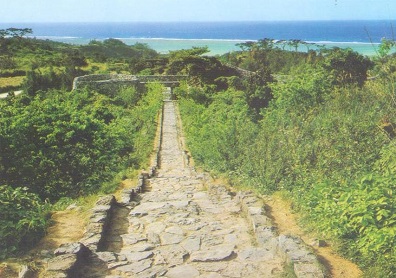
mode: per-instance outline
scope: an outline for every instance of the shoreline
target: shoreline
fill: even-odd
[[[258,41],[256,40],[250,40],[236,39],[232,40],[228,39],[186,39],[152,38],[115,38],[122,41],[128,45],[132,45],[136,43],[142,43],[146,44],[156,51],[162,54],[166,54],[172,51],[183,49],[188,49],[194,47],[203,47],[208,46],[209,50],[210,50],[209,55],[221,55],[229,52],[241,50],[236,44],[251,41]],[[320,41],[316,42],[312,41],[308,41],[308,43],[323,45],[328,48],[336,47],[345,48],[349,48],[363,55],[370,56],[376,56],[379,43],[361,42],[342,42]],[[96,38],[61,37],[48,36],[31,36],[38,39],[46,39],[65,43],[81,45],[87,44],[93,40],[103,41],[105,38],[98,39]],[[306,51],[306,47],[302,44],[299,48],[300,51]]]

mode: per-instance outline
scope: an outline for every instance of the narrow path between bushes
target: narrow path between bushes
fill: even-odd
[[[65,253],[65,248],[57,252],[62,254],[50,264],[46,277],[61,277],[54,270],[60,270],[62,277],[90,278],[157,277],[177,278],[258,277],[303,277],[324,278],[324,274],[311,248],[307,246],[297,237],[278,235],[276,228],[269,217],[265,215],[264,202],[249,191],[235,193],[228,190],[226,185],[213,181],[207,173],[198,173],[189,164],[189,159],[184,149],[178,121],[175,102],[170,100],[169,94],[165,94],[161,131],[161,142],[156,174],[146,181],[145,192],[137,194],[131,202],[116,202],[114,206],[101,204],[92,210],[100,212],[112,206],[109,211],[90,217],[96,221],[89,224],[98,231],[81,241],[86,247],[82,247],[81,243],[72,246],[71,253]],[[76,247],[91,250],[90,255],[74,253]],[[71,259],[70,267],[74,268],[70,272],[63,259]],[[107,226],[105,233],[99,232],[102,226]],[[110,219],[106,220],[103,215],[109,215]],[[114,196],[106,196],[109,201]],[[98,245],[91,245],[95,241]]]
[[[194,277],[208,278],[227,277],[310,277],[314,278],[333,277],[359,277],[362,273],[354,264],[334,254],[330,247],[309,247],[297,237],[300,237],[311,245],[313,240],[300,230],[287,204],[277,195],[265,200],[265,210],[263,201],[250,192],[229,192],[227,184],[213,181],[207,173],[197,173],[191,165],[184,147],[183,138],[179,127],[175,101],[171,101],[169,91],[165,95],[160,139],[161,142],[156,174],[150,178],[145,186],[145,192],[136,195],[132,201],[116,202],[109,211],[109,220],[94,216],[97,222],[93,223],[95,229],[106,221],[105,230],[89,237],[84,236],[84,222],[78,207],[72,207],[67,211],[53,214],[54,225],[49,229],[48,234],[30,254],[33,262],[39,257],[43,266],[53,259],[52,251],[61,244],[79,241],[85,244],[101,233],[97,246],[87,253],[82,257],[76,253],[66,254],[57,262],[60,272],[46,271],[42,277],[97,278],[150,277],[185,278]],[[17,268],[0,264],[0,277],[16,277]],[[68,265],[70,261],[61,259],[75,257],[76,263]],[[318,266],[318,261],[327,268],[327,273]],[[132,188],[134,183],[129,180],[124,183]],[[107,206],[101,205],[99,211]],[[35,275],[23,277],[39,277]],[[84,237],[89,241],[80,240]]]
[[[229,193],[224,186],[212,186],[205,174],[198,174],[191,168],[187,164],[183,150],[180,145],[175,107],[173,101],[165,101],[162,132],[162,142],[160,154],[160,168],[155,178],[149,180],[150,191],[140,195],[141,199],[130,211],[126,218],[129,224],[123,227],[124,234],[112,235],[114,242],[109,239],[109,248],[99,256],[108,258],[109,277],[267,277],[277,277],[283,272],[283,259],[277,254],[276,239],[269,242],[267,246],[259,246],[252,232],[251,225],[243,215],[238,199]]]

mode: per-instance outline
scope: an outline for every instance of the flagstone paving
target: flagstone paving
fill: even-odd
[[[175,103],[169,100],[164,102],[164,108],[162,134],[162,142],[160,154],[160,167],[157,171],[157,175],[149,180],[150,191],[142,193],[138,202],[130,211],[127,216],[126,233],[114,238],[114,242],[108,242],[107,252],[98,252],[101,260],[106,262],[110,274],[106,278],[127,277],[157,277],[180,278],[198,277],[205,278],[230,277],[275,277],[283,271],[283,259],[278,255],[276,246],[270,240],[268,246],[258,244],[252,230],[252,225],[246,218],[238,199],[223,186],[212,185],[206,175],[196,173],[186,162],[179,138]]]

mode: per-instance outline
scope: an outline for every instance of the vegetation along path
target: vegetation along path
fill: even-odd
[[[263,213],[263,205],[259,199],[248,193],[230,193],[225,186],[212,184],[207,175],[198,173],[189,165],[180,138],[175,103],[168,98],[164,100],[161,143],[159,158],[159,167],[155,176],[148,180],[145,192],[139,195],[139,200],[135,200],[115,213],[117,220],[110,229],[101,252],[96,252],[96,262],[82,267],[83,271],[78,273],[77,277],[166,277],[170,278],[205,277],[283,277],[285,265],[293,263],[296,275],[300,277],[324,277],[317,264],[316,257],[297,239],[277,235],[269,219]]]

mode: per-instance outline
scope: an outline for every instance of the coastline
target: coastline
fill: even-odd
[[[109,38],[118,38],[127,44],[146,43],[159,53],[166,53],[173,50],[186,49],[196,46],[208,46],[210,51],[209,55],[220,55],[227,52],[240,50],[236,43],[251,41],[255,41],[266,38],[288,40],[298,39],[307,42],[312,42],[329,47],[351,48],[364,55],[371,56],[376,55],[376,49],[382,38],[394,38],[392,26],[396,25],[396,20],[372,20],[318,21],[263,21],[207,22],[74,22],[11,23],[0,23],[0,29],[12,27],[21,28],[30,27],[33,31],[32,37],[57,41],[74,44],[86,44],[95,39],[102,40]],[[299,51],[307,51],[307,47],[301,46]]]
[[[221,55],[229,52],[241,50],[236,44],[248,41],[258,41],[256,40],[230,39],[182,39],[174,38],[176,39],[162,38],[115,38],[122,41],[128,45],[132,45],[136,43],[142,43],[146,44],[156,51],[162,54],[170,53],[168,52],[183,49],[188,49],[194,47],[203,47],[207,46],[210,50],[209,55]],[[320,41],[316,42],[312,41],[307,41],[310,43],[319,45],[323,45],[328,48],[336,47],[343,48],[350,48],[363,55],[370,56],[376,56],[379,43],[357,42],[342,42]],[[47,39],[72,44],[82,45],[87,44],[95,38],[62,37],[52,36],[31,36],[40,39]],[[299,48],[300,51],[307,51],[306,47],[302,45]],[[102,41],[106,39],[96,39]]]

